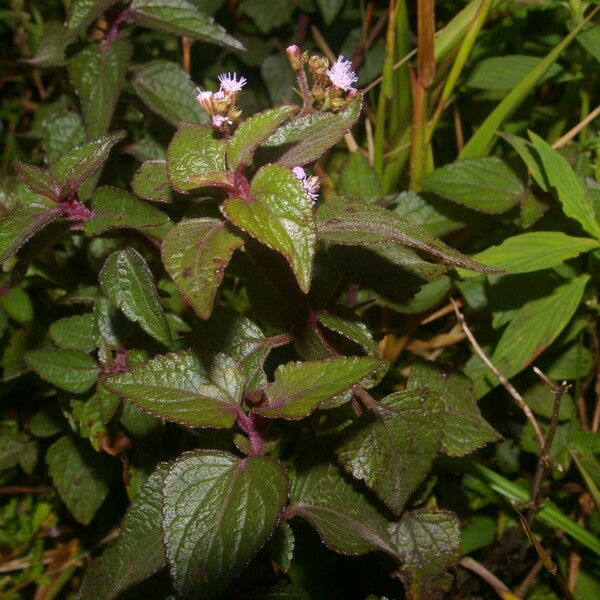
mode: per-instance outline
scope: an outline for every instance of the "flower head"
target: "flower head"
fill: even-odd
[[[339,55],[338,59],[326,72],[326,74],[335,86],[344,91],[355,91],[353,84],[358,81],[358,77],[352,69],[352,66],[350,61],[344,59],[343,55]]]
[[[296,178],[300,181],[304,190],[313,202],[318,198],[318,194],[320,186],[319,178],[315,176],[308,177],[304,169],[299,166],[297,166],[292,169],[292,172]]]
[[[226,94],[234,94],[242,90],[247,81],[244,77],[237,78],[237,73],[225,73],[218,76],[218,78],[220,85],[220,92],[224,92]]]
[[[213,92],[207,91],[203,91],[198,88],[197,100],[202,108],[207,114],[211,114],[213,111],[213,99],[214,95]]]
[[[228,117],[223,115],[217,114],[212,117],[212,124],[213,126],[218,128],[222,127],[223,124],[232,124],[232,121]]]

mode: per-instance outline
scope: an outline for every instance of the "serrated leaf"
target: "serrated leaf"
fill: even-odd
[[[299,117],[291,121],[277,130],[265,143],[269,146],[275,146],[292,144],[277,161],[281,165],[292,168],[296,166],[301,166],[316,161],[328,149],[338,143],[357,121],[360,116],[362,108],[362,94],[358,93],[350,102],[346,108],[338,113],[319,112]]]
[[[430,469],[441,441],[443,420],[443,406],[436,393],[428,388],[416,388],[389,395],[379,402],[379,409],[368,414],[349,429],[347,435],[337,451],[338,458],[343,467],[356,478],[365,482],[394,513],[400,514],[410,496],[423,481]]]
[[[125,131],[118,131],[94,140],[80,144],[68,150],[50,165],[50,170],[63,187],[63,194],[76,190],[90,177],[101,169],[106,161],[113,146],[125,137]]]
[[[132,45],[126,37],[109,43],[90,44],[68,61],[68,70],[71,81],[80,99],[88,137],[95,138],[105,134],[109,127],[118,98],[125,81],[125,77],[132,53]]]
[[[102,186],[96,190],[92,199],[92,208],[93,216],[84,223],[84,233],[89,236],[95,236],[112,229],[128,228],[142,230],[163,226],[169,223],[168,216],[155,207],[144,202],[124,190],[110,186]]]
[[[551,187],[555,189],[564,212],[567,216],[577,220],[585,231],[596,238],[600,238],[600,225],[596,219],[591,199],[583,183],[562,155],[533,132],[529,132],[532,143],[540,158],[547,180]]]
[[[257,148],[276,130],[281,123],[292,115],[299,107],[290,105],[273,108],[256,114],[241,123],[227,144],[227,163],[231,171],[243,166],[249,165]]]
[[[338,186],[338,190],[340,194],[359,198],[373,202],[383,197],[384,193],[382,184],[373,167],[370,166],[368,161],[363,155],[358,152],[354,152],[349,156],[348,160],[340,174],[340,178]]]
[[[567,324],[579,306],[586,286],[590,278],[590,275],[582,275],[556,288],[550,295],[528,302],[520,308],[504,332],[491,358],[495,366],[508,378],[514,376],[527,366],[553,342]]]
[[[267,418],[283,418],[293,420],[301,419],[315,410],[320,404],[344,393],[374,373],[382,364],[381,359],[374,357],[338,357],[319,361],[292,362],[278,367],[275,373],[275,381],[265,388],[266,403],[252,410]]]
[[[244,46],[234,38],[226,33],[225,29],[214,22],[212,18],[199,10],[194,4],[185,0],[133,0],[131,5],[132,11],[132,19],[139,25],[165,32],[189,37],[220,45],[237,50],[245,50]]]
[[[163,513],[163,527],[169,565],[177,595],[183,598],[215,598],[221,596],[233,579],[269,538],[279,519],[287,498],[288,482],[285,467],[271,458],[255,456],[240,460],[229,453],[213,450],[196,450],[185,454],[175,462],[165,479]]]
[[[440,168],[422,177],[419,182],[423,188],[444,198],[458,203],[469,208],[490,214],[502,213],[515,206],[525,192],[522,182],[502,160],[496,157],[476,157],[457,161]]]
[[[344,4],[345,0],[317,0],[317,4],[325,22],[328,26],[332,23]]]
[[[111,475],[110,462],[103,456],[95,452],[86,441],[76,440],[68,435],[60,438],[47,450],[46,459],[49,473],[54,484],[67,507],[76,520],[85,525],[90,523],[109,491]]]
[[[210,317],[215,297],[224,275],[224,271],[235,251],[243,246],[243,240],[228,229],[227,224],[218,219],[204,218],[180,221],[169,233],[163,241],[161,255],[166,269],[180,291],[187,299],[200,318],[206,319]]]
[[[157,293],[152,274],[145,260],[136,250],[129,248],[111,254],[104,264],[99,276],[100,285],[107,298],[116,306],[132,321],[139,323],[143,330],[166,346],[170,346],[172,342],[171,332]]]
[[[180,121],[200,122],[206,119],[196,99],[196,91],[189,75],[176,63],[160,59],[146,64],[136,70],[132,83],[137,94],[148,108],[176,127]]]
[[[134,193],[139,197],[150,201],[164,203],[170,203],[172,200],[171,190],[167,172],[167,165],[165,160],[149,160],[142,163],[133,176],[131,183],[131,187]]]
[[[14,161],[14,167],[16,172],[24,183],[35,193],[49,198],[55,201],[59,200],[61,196],[61,187],[60,183],[49,170],[45,169],[26,163],[19,161]]]
[[[446,572],[457,563],[460,557],[460,522],[453,512],[429,508],[405,512],[400,522],[391,526],[390,531],[393,541],[404,559],[404,563],[400,571],[400,576],[410,597],[416,600],[441,600],[449,590],[452,583],[452,576]]]
[[[64,44],[69,43],[103,12],[118,1],[116,0],[72,0],[66,4],[67,10],[65,25]]]
[[[270,350],[269,345],[265,343],[265,337],[261,329],[247,317],[227,308],[217,307],[213,312],[212,318],[196,327],[195,332],[200,345],[209,352],[222,352],[228,354],[238,363],[246,378],[245,388],[251,391],[265,385],[267,381],[263,369],[264,362]]]
[[[308,292],[311,281],[316,240],[314,220],[311,200],[304,190],[300,181],[288,170],[278,165],[266,165],[257,172],[250,186],[253,199],[227,198],[221,207],[222,213],[238,227],[265,245],[283,255],[289,263],[302,291]]]
[[[213,129],[206,126],[192,123],[181,123],[178,128],[167,149],[167,173],[172,186],[180,192],[185,192],[203,185],[209,185],[213,178],[216,182],[227,181],[225,158],[226,148],[224,141],[213,138]],[[203,183],[194,183],[189,179],[193,176],[203,178]]]
[[[36,52],[33,57],[21,60],[27,64],[39,67],[47,67],[62,66],[65,64],[64,53],[65,46],[63,42],[65,29],[62,23],[54,21],[47,21],[43,23],[43,32],[38,44]]]
[[[79,114],[70,112],[44,123],[42,129],[42,148],[45,154],[46,161],[50,164],[56,160],[69,149],[85,141],[86,137],[83,122]]]
[[[0,306],[10,318],[20,323],[25,323],[33,320],[34,316],[34,308],[29,295],[22,285],[9,288],[8,290],[4,288],[0,294]]]
[[[168,463],[160,463],[144,484],[127,511],[123,522],[121,534],[117,541],[89,566],[78,593],[79,600],[111,600],[136,583],[145,579],[162,568],[165,562],[165,550],[163,545],[161,524],[162,520],[162,491],[165,477],[169,468]]]
[[[286,0],[244,0],[241,6],[242,11],[253,19],[260,31],[264,34],[283,24],[290,18],[295,7]]]
[[[505,239],[500,245],[491,247],[477,254],[473,258],[487,265],[499,268],[509,274],[527,273],[534,271],[552,268],[559,265],[566,260],[576,257],[581,253],[593,250],[600,246],[600,242],[591,238],[573,237],[560,232],[546,232],[536,231],[522,234]],[[468,277],[471,273],[464,271],[460,274]]]
[[[295,539],[294,533],[290,525],[286,522],[281,522],[275,530],[267,545],[270,557],[277,566],[286,574],[291,567],[294,553]]]
[[[31,237],[43,229],[46,225],[60,218],[63,213],[63,208],[48,200],[38,195],[36,200],[27,205],[23,204],[15,208],[7,215],[0,219],[0,262],[3,262],[18,251]]]
[[[488,443],[497,441],[501,437],[483,418],[478,407],[472,383],[470,379],[461,373],[449,371],[436,364],[419,362],[412,366],[407,386],[408,389],[423,387],[427,387],[435,391],[444,405],[443,424],[443,429],[441,441],[441,450],[451,456],[463,456],[472,452]]]
[[[324,241],[336,244],[361,246],[365,245],[394,243],[429,254],[448,264],[486,273],[493,273],[499,271],[476,262],[432,236],[424,229],[412,224],[408,220],[381,207],[369,204],[363,200],[343,197],[336,197],[323,203],[316,212],[316,221],[318,237]]]
[[[29,351],[25,355],[25,364],[40,377],[46,381],[60,388],[73,393],[84,393],[94,385],[100,373],[99,365],[94,358],[83,352],[75,350],[50,350],[45,349]]]
[[[135,367],[128,372],[112,376],[104,380],[105,387],[114,393],[131,401],[144,410],[164,419],[190,426],[203,427],[228,428],[234,425],[236,411],[239,407],[243,390],[243,376],[234,360],[224,355],[217,355],[209,372],[194,353],[188,351],[156,357]]]
[[[377,344],[374,339],[366,324],[350,311],[343,311],[343,307],[336,307],[336,312],[326,311],[319,313],[317,318],[320,323],[327,328],[351,340],[362,347],[367,354],[377,354]]]
[[[328,548],[344,554],[357,555],[379,550],[397,557],[397,552],[392,545],[387,529],[388,523],[385,518],[366,497],[362,494],[340,473],[338,468],[328,463],[321,463],[302,471],[294,478],[290,496],[290,512],[307,520],[318,532],[323,542]]]
[[[82,315],[77,315],[61,319],[51,324],[48,331],[51,339],[58,346],[64,349],[73,350],[78,350],[86,353],[91,351],[96,348],[97,329],[95,319],[93,313],[89,313]]]

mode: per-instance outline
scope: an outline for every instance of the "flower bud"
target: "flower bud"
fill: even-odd
[[[298,71],[302,68],[303,60],[302,54],[299,47],[296,45],[291,45],[286,48],[286,52],[289,63],[291,67],[294,71]]]

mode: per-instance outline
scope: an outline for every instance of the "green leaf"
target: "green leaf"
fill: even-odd
[[[102,455],[95,452],[86,441],[76,440],[68,435],[60,438],[48,449],[46,456],[49,473],[60,496],[75,519],[84,525],[90,523],[109,491],[111,475],[110,462]]]
[[[497,441],[501,437],[483,418],[477,405],[473,385],[470,379],[461,373],[449,371],[435,364],[418,362],[412,367],[407,385],[408,389],[425,386],[436,392],[444,406],[444,421],[441,442],[441,450],[451,456],[463,456],[472,452],[488,443]]]
[[[129,228],[144,231],[151,228],[164,226],[170,222],[168,216],[158,209],[140,200],[130,193],[118,188],[110,186],[102,186],[95,191],[92,201],[93,216],[84,223],[84,233],[89,236],[96,236],[112,229]]]
[[[117,2],[117,0],[71,0],[65,3],[66,9],[66,13],[64,40],[65,44],[69,43],[81,33],[90,23],[111,6]]]
[[[405,513],[400,521],[390,528],[393,541],[405,560],[399,574],[410,597],[416,600],[441,600],[450,589],[452,582],[452,576],[446,572],[457,563],[460,557],[460,522],[453,512],[429,508],[424,508]]]
[[[95,319],[93,313],[89,313],[82,315],[77,315],[61,319],[51,324],[49,328],[49,333],[50,337],[55,344],[63,349],[72,350],[78,350],[84,352],[90,352],[96,348],[96,341],[98,334]]]
[[[350,311],[347,312],[340,309],[344,307],[338,307],[335,312],[327,311],[319,313],[317,318],[320,323],[327,328],[351,340],[363,348],[366,353],[374,355],[378,353],[378,347],[369,329],[366,324]]]
[[[262,33],[267,33],[273,29],[282,25],[290,18],[295,6],[286,0],[245,0],[241,5],[241,10],[246,14],[252,18]]]
[[[90,44],[68,61],[68,69],[71,82],[80,99],[82,111],[86,126],[88,137],[95,138],[105,134],[110,125],[116,104],[124,84],[127,70],[133,50],[130,42],[126,37],[109,43]]]
[[[79,600],[111,600],[118,597],[122,592],[158,571],[165,563],[165,550],[163,545],[161,524],[162,518],[162,492],[165,477],[169,468],[168,463],[160,463],[144,484],[127,511],[118,540],[88,567],[78,593]]]
[[[131,183],[131,187],[134,193],[139,197],[150,201],[164,203],[170,203],[172,200],[171,190],[167,172],[167,164],[165,160],[149,160],[142,163],[133,176]]]
[[[533,90],[539,80],[551,67],[563,52],[594,15],[594,11],[590,11],[587,17],[580,20],[576,27],[567,34],[525,77],[504,96],[502,100],[486,118],[463,148],[459,155],[460,159],[470,158],[487,154],[492,146],[497,131],[504,122],[511,117],[516,110]]]
[[[370,166],[368,161],[363,155],[358,152],[353,152],[350,156],[340,175],[338,190],[340,194],[360,198],[369,202],[373,202],[383,197],[384,193],[382,184],[374,169]]]
[[[176,592],[182,598],[219,598],[234,578],[263,545],[276,527],[287,498],[288,482],[285,467],[271,458],[254,456],[240,460],[229,453],[213,450],[196,450],[185,454],[174,463],[165,480],[163,507],[163,527],[169,565]]]
[[[40,377],[46,381],[60,388],[73,393],[84,393],[94,385],[100,372],[99,365],[94,358],[81,351],[64,349],[56,350],[32,350],[25,354],[25,364]]]
[[[261,329],[247,317],[229,309],[218,307],[214,311],[211,319],[198,325],[195,329],[195,333],[198,337],[198,342],[208,352],[222,352],[228,354],[238,363],[246,378],[245,389],[251,391],[263,386],[267,383],[263,368],[264,362],[270,350],[269,346],[265,341],[265,337]]]
[[[36,200],[27,205],[23,204],[15,208],[7,215],[0,219],[0,262],[4,262],[8,258],[13,255],[33,236],[50,223],[60,218],[63,213],[63,208],[39,195]]]
[[[22,62],[39,67],[45,67],[64,66],[65,62],[64,53],[65,48],[64,39],[65,26],[61,22],[51,21],[45,21],[43,24],[43,32],[34,56],[26,59],[21,59]]]
[[[346,437],[337,451],[339,460],[343,467],[356,478],[365,482],[394,513],[400,514],[410,496],[423,481],[430,469],[441,441],[444,408],[436,393],[428,388],[415,388],[387,396],[379,402],[379,408],[359,420],[349,429]]]
[[[600,62],[600,25],[595,25],[577,35],[577,42],[584,47],[586,51],[598,61]]]
[[[219,182],[227,181],[225,159],[226,147],[224,142],[213,138],[213,129],[204,125],[189,123],[181,123],[178,128],[167,149],[167,173],[172,186],[180,192],[185,192],[203,185],[190,182],[190,176],[202,177],[204,185],[210,185],[211,181]]]
[[[99,275],[100,285],[106,297],[126,315],[131,321],[139,323],[144,331],[166,346],[170,346],[172,342],[171,332],[157,293],[152,274],[146,262],[136,250],[129,248],[114,253],[107,259]]]
[[[382,364],[381,359],[373,357],[338,357],[319,361],[292,362],[278,367],[275,373],[275,381],[265,388],[266,403],[252,410],[267,418],[283,418],[293,420],[300,419],[308,415],[324,402],[336,398],[374,373]]]
[[[467,207],[484,213],[493,214],[505,212],[517,204],[525,191],[522,182],[504,162],[496,157],[479,157],[457,161],[437,169],[421,178],[419,183],[426,190]]]
[[[338,113],[319,112],[299,117],[279,128],[265,143],[269,146],[276,146],[292,144],[277,161],[281,165],[292,168],[296,166],[301,166],[316,161],[327,150],[339,142],[357,121],[360,116],[362,108],[362,94],[358,93],[351,101],[346,108]]]
[[[344,4],[346,0],[317,0],[317,4],[325,22],[328,26],[332,23],[337,15]]]
[[[569,282],[558,287],[549,295],[529,302],[522,306],[504,332],[491,358],[492,361],[507,378],[514,376],[526,367],[554,341],[570,320],[577,309],[582,298],[587,283],[590,279],[590,275],[582,275]],[[496,380],[493,385],[498,385]]]
[[[231,232],[222,220],[210,218],[182,220],[169,233],[163,241],[161,255],[166,269],[180,291],[187,299],[200,318],[206,319],[210,317],[215,297],[223,278],[225,269],[235,251],[243,246],[243,239]]]
[[[295,540],[294,532],[287,522],[280,522],[269,541],[267,547],[270,556],[274,563],[280,568],[282,572],[287,573],[291,567],[293,559]]]
[[[34,316],[34,308],[29,295],[22,286],[16,286],[7,290],[3,288],[0,292],[0,306],[10,318],[20,323],[26,323],[33,320]]]
[[[498,271],[474,261],[430,235],[426,230],[411,223],[406,219],[378,206],[369,204],[363,200],[341,197],[336,197],[323,203],[316,212],[317,233],[320,239],[331,243],[345,245],[397,244],[427,253],[448,264],[486,273],[493,273]]]
[[[263,167],[256,173],[251,184],[252,199],[227,198],[221,207],[222,213],[238,227],[267,246],[283,255],[289,263],[302,291],[308,292],[311,281],[316,240],[314,220],[311,200],[304,190],[301,183],[289,170],[277,165],[270,164]]]
[[[50,165],[50,170],[63,187],[63,195],[71,191],[77,190],[87,179],[99,171],[106,161],[113,146],[125,137],[125,131],[118,131],[94,140],[80,144],[68,150]]]
[[[529,141],[513,134],[506,132],[499,132],[498,135],[508,142],[518,154],[526,165],[528,170],[539,187],[544,191],[548,191],[548,187],[545,175],[538,155]]]
[[[225,29],[214,22],[212,18],[199,10],[194,4],[185,0],[133,0],[131,6],[133,20],[139,25],[177,35],[185,36],[216,44],[237,50],[245,50],[244,46],[234,38],[226,33]]]
[[[555,189],[563,208],[563,212],[568,216],[578,221],[585,231],[596,238],[600,238],[600,225],[596,220],[591,198],[582,182],[562,155],[533,132],[529,132],[532,143],[539,156],[548,181],[551,187]]]
[[[282,122],[290,117],[297,110],[296,106],[284,105],[255,114],[241,123],[229,141],[227,149],[227,157],[228,169],[233,170],[251,164],[255,150],[279,127]]]
[[[487,265],[501,269],[509,274],[525,273],[552,268],[559,265],[566,260],[576,257],[581,253],[590,251],[599,247],[600,242],[589,238],[572,237],[560,232],[546,232],[537,231],[522,234],[505,239],[500,245],[490,247],[474,256],[473,258]],[[466,270],[459,273],[463,276],[473,275]]]
[[[49,198],[55,201],[59,200],[61,196],[61,187],[60,183],[49,170],[45,169],[26,163],[19,161],[14,161],[14,167],[16,172],[24,183],[35,193]]]
[[[208,373],[200,359],[190,351],[186,351],[156,357],[135,367],[127,372],[112,376],[104,380],[105,387],[114,393],[131,401],[147,412],[167,420],[195,427],[229,428],[234,425],[236,412],[239,407],[243,390],[243,375],[234,360],[224,355],[217,355]]]
[[[317,530],[323,542],[329,548],[342,554],[357,555],[379,550],[394,556],[398,554],[391,543],[387,528],[388,524],[386,519],[366,497],[358,491],[355,486],[344,477],[337,467],[329,463],[322,463],[301,471],[294,479],[290,496],[290,505],[289,512],[306,520]]]
[[[502,56],[495,56],[480,60],[476,63],[465,83],[467,87],[486,90],[511,90],[530,72],[539,64],[542,59],[536,56],[524,55],[504,55]],[[535,87],[561,73],[561,69],[558,65],[552,64],[542,77],[534,83]]]
[[[148,108],[176,127],[180,121],[200,122],[206,118],[197,101],[195,88],[188,74],[176,63],[160,59],[146,64],[135,70],[135,74],[132,83],[137,94]]]
[[[65,152],[69,149],[79,144],[84,142],[86,138],[85,131],[81,117],[76,113],[70,112],[44,123],[42,130],[42,148],[46,155],[46,159],[50,164],[57,159]]]

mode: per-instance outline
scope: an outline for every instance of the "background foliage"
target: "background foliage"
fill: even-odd
[[[600,361],[598,283],[600,251],[600,139],[597,132],[600,31],[595,3],[579,1],[451,0],[429,1],[281,0],[10,0],[0,8],[1,49],[0,316],[2,374],[0,436],[0,594],[7,598],[168,598],[173,594],[257,598],[562,598],[596,599],[600,594]],[[244,118],[274,106],[300,102],[284,48],[293,43],[333,59],[340,53],[353,61],[363,93],[339,113],[326,112],[316,126],[272,133],[294,110],[282,107],[249,126],[226,151],[199,125],[209,122],[196,100],[196,87],[214,90],[218,74],[236,71],[249,80],[238,100]],[[228,197],[219,213],[220,196],[199,191],[190,174],[227,184],[226,164],[251,164],[279,161],[252,180],[252,193],[265,199],[263,229],[252,223],[245,203]],[[307,163],[322,182],[313,229],[300,218],[290,246],[282,243],[279,189],[301,207],[307,198],[287,168]],[[466,338],[469,333],[514,387],[507,392]],[[206,240],[205,257],[222,259],[214,270],[198,260],[190,239]],[[290,154],[277,154],[281,140],[293,139]],[[205,570],[201,588],[195,570],[201,556]],[[264,388],[264,403],[254,407],[256,388]],[[218,521],[217,537],[201,525]],[[237,409],[242,393],[252,413]]]

